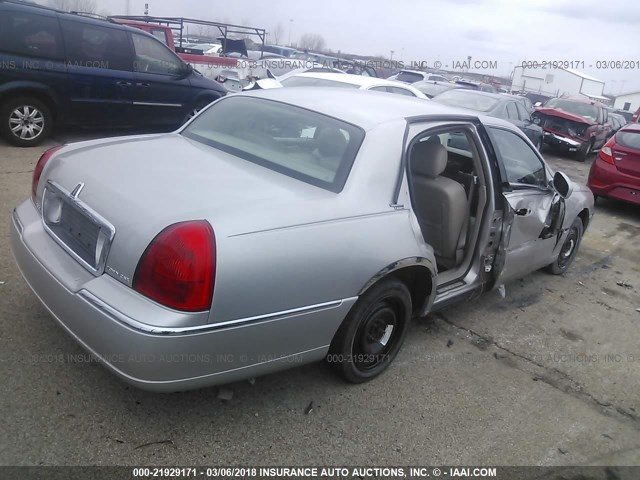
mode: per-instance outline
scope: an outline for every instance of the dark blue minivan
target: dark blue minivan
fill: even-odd
[[[73,125],[85,127],[116,128],[140,127],[158,129],[175,128],[204,106],[228,93],[224,86],[199,74],[156,38],[140,30],[100,20],[12,0],[0,0],[0,135],[16,146],[35,146],[52,132],[54,125]]]

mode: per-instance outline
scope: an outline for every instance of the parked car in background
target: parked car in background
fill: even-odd
[[[350,88],[389,93],[424,99],[428,99],[423,93],[409,85],[400,82],[371,77],[338,73],[301,73],[279,81],[283,87],[327,87]]]
[[[637,204],[640,204],[640,124],[628,124],[616,132],[601,149],[591,167],[588,179],[588,185],[596,197],[602,196]]]
[[[184,46],[193,50],[197,50],[202,52],[206,55],[210,55],[219,56],[222,51],[222,45],[213,43],[199,43],[191,44]]]
[[[43,154],[34,171],[31,197],[14,208],[10,230],[11,246],[19,268],[39,299],[73,338],[124,380],[146,390],[173,391],[231,382],[325,359],[349,382],[362,383],[382,373],[399,353],[412,318],[473,298],[490,289],[544,267],[556,275],[566,272],[574,259],[593,212],[593,194],[558,171],[554,175],[521,132],[508,122],[412,98],[336,89],[282,88],[225,97],[209,106],[184,127],[174,133],[96,140],[58,147]],[[458,148],[448,145],[452,136],[467,140]]]
[[[442,75],[416,70],[409,70],[405,69],[387,78],[388,80],[392,80],[401,82],[411,84],[415,83],[419,81],[429,81],[448,82],[448,79]]]
[[[493,85],[486,83],[472,81],[459,79],[455,81],[456,84],[470,90],[477,90],[490,93],[498,93],[498,91]]]
[[[274,45],[264,44],[266,45],[259,45],[257,50],[267,53],[271,53],[279,55],[287,58],[293,55],[298,52],[296,49],[284,46]]]
[[[325,66],[322,64],[314,63],[301,68],[297,68],[287,71],[286,66],[281,62],[261,62],[264,64],[270,66],[269,71],[280,81],[284,80],[290,77],[305,73],[326,73],[347,74],[343,71],[335,68]],[[281,66],[285,68],[277,68]],[[280,73],[284,71],[285,73]]]
[[[454,83],[437,81],[427,80],[416,82],[410,85],[424,93],[429,99],[439,94],[452,89],[464,88],[464,86],[458,85]]]
[[[197,110],[228,93],[223,86],[198,74],[157,38],[137,29],[34,5],[0,0],[0,64],[12,67],[0,69],[0,133],[12,144],[25,147],[37,145],[50,135],[56,125],[74,125],[85,127],[146,127],[175,129]]]
[[[533,122],[531,116],[522,103],[516,98],[510,95],[490,93],[480,91],[463,89],[454,89],[445,92],[433,97],[433,101],[447,105],[472,110],[483,114],[484,115],[503,119],[508,121],[520,128],[535,146],[539,151],[542,146],[543,131],[541,127]]]
[[[570,152],[575,152],[578,161],[585,161],[589,154],[602,147],[608,138],[609,129],[606,124],[608,117],[606,107],[600,103],[576,98],[554,98],[547,101],[543,106],[537,107],[533,115],[534,119],[544,128],[544,143],[549,146],[562,148]]]
[[[608,113],[608,119],[606,123],[607,128],[609,129],[608,136],[610,138],[621,128],[626,124],[624,117],[610,111]]]
[[[534,107],[539,106],[540,106],[553,97],[549,97],[549,96],[537,93],[527,92],[523,94],[523,96],[531,101]]]
[[[633,112],[628,111],[619,109],[614,109],[612,112],[622,116],[625,120],[625,125],[628,123],[632,123],[633,119]]]

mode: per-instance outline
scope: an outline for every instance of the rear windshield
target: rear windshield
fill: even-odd
[[[222,99],[201,114],[183,130],[182,135],[267,168],[316,186],[338,193],[343,188],[356,155],[364,137],[364,131],[360,128],[337,119],[291,105],[259,98],[235,96]]]
[[[640,132],[623,131],[619,131],[615,136],[617,143],[624,147],[640,150]]]
[[[588,103],[579,102],[556,98],[557,99],[552,99],[545,103],[544,107],[552,108],[556,108],[566,112],[572,114],[595,121],[597,118],[598,110],[596,106]]]
[[[321,87],[358,88],[358,85],[326,79],[300,76],[293,76],[281,81],[281,84],[286,87],[308,87],[310,86]]]
[[[499,101],[498,99],[471,91],[463,89],[457,89],[444,92],[433,99],[447,105],[469,109],[482,112],[487,112],[493,109]]]
[[[399,73],[396,79],[399,81],[411,83],[424,80],[424,76],[420,74],[412,72],[406,72],[404,71]]]

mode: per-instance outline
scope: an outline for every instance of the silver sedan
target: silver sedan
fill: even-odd
[[[412,317],[424,315],[544,267],[556,274],[566,271],[573,260],[593,212],[593,194],[561,173],[552,172],[529,140],[513,124],[417,99],[356,90],[300,87],[229,96],[214,103],[176,132],[83,142],[50,149],[41,157],[34,171],[32,196],[13,210],[12,248],[19,267],[35,294],[67,332],[119,376],[138,387],[159,391],[174,391],[226,383],[324,359],[349,382],[363,382],[385,371],[400,349]]]

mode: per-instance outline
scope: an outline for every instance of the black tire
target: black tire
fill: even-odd
[[[21,96],[7,101],[0,109],[0,133],[10,144],[20,147],[30,147],[37,146],[49,136],[53,127],[53,117],[50,108],[43,102],[33,97],[25,96]],[[25,114],[30,114],[27,119]]]
[[[362,383],[379,375],[388,367],[398,353],[405,339],[410,323],[412,310],[410,293],[405,284],[395,279],[390,278],[381,281],[364,293],[351,310],[334,337],[327,360],[331,366],[346,380],[352,383]]]
[[[567,236],[555,261],[546,267],[547,272],[558,275],[565,273],[573,262],[579,248],[583,234],[583,225],[582,221],[578,216],[574,221],[569,230],[569,234]]]
[[[583,143],[576,153],[576,159],[581,162],[585,162],[590,153],[592,152],[593,148],[593,141],[589,141],[591,142],[587,142]]]

